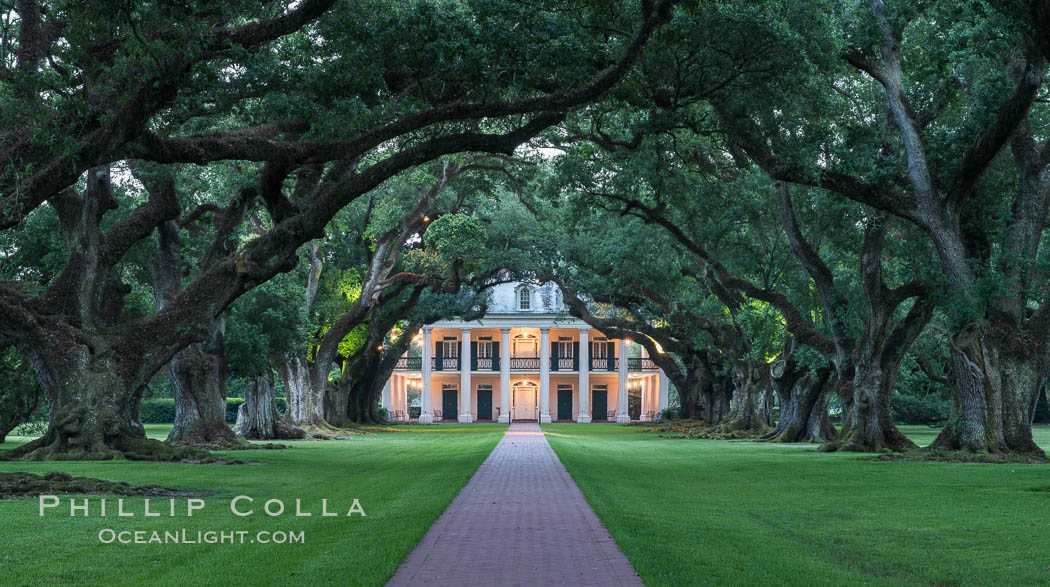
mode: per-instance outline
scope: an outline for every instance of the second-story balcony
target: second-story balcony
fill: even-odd
[[[510,358],[509,367],[510,371],[540,371],[541,357],[528,357],[516,356]],[[618,372],[620,359],[615,357],[591,357],[590,362],[590,372]],[[550,372],[574,372],[578,370],[578,357],[551,357],[550,362]],[[473,357],[470,363],[471,371],[483,371],[500,372],[500,359],[495,357]],[[457,357],[432,357],[431,362],[431,371],[459,371],[461,367],[461,359]],[[658,371],[658,367],[651,358],[629,357],[627,363],[629,372],[645,372]],[[422,371],[422,359],[418,357],[400,357],[395,366],[395,370]]]

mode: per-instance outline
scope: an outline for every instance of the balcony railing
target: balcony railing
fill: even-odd
[[[540,357],[511,357],[509,365],[510,370],[540,370]]]
[[[490,357],[474,357],[472,363],[472,371],[498,371],[500,370],[498,358]]]
[[[397,362],[394,369],[401,370],[420,371],[422,367],[422,357],[401,357]]]
[[[653,360],[649,358],[628,358],[628,371],[655,371],[659,369]]]
[[[431,368],[435,371],[458,371],[460,368],[460,359],[457,357],[447,357],[437,358],[435,357],[431,359]]]
[[[575,358],[571,357],[551,357],[551,371],[573,371],[577,370],[577,364]]]
[[[500,359],[495,357],[474,357],[471,362],[471,371],[491,371],[498,372],[500,368]],[[531,370],[538,371],[540,367],[540,357],[511,357],[510,362],[510,370]],[[431,366],[433,371],[458,371],[461,367],[459,357],[444,357],[440,359],[431,357]],[[634,372],[657,371],[658,367],[651,358],[628,358],[628,370]],[[578,367],[575,357],[558,357],[550,359],[552,372],[576,371]],[[617,371],[619,367],[619,358],[595,358],[591,357],[591,371]],[[400,357],[395,366],[395,370],[422,371],[422,359],[418,357]]]

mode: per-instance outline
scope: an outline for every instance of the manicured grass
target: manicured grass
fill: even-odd
[[[597,424],[544,424],[547,437],[590,503],[648,585],[723,584],[1050,584],[1050,465],[1000,465],[866,461],[862,455],[817,453],[812,446],[661,438],[638,427]],[[903,428],[919,445],[928,444],[938,431],[920,426]],[[1042,426],[1036,433],[1037,443],[1050,449],[1050,430]]]
[[[62,506],[39,518],[37,499],[0,500],[0,585],[70,584],[340,584],[378,585],[387,580],[496,444],[506,429],[506,424],[444,425],[427,427],[403,426],[399,430],[335,441],[293,442],[290,450],[235,451],[222,455],[262,464],[226,466],[125,462],[77,463],[0,463],[0,471],[61,472],[84,476],[210,492],[205,509],[187,518],[184,499],[177,499],[177,517],[168,517],[168,499],[152,500],[151,511],[163,511],[163,517],[143,518],[143,499],[125,499],[125,510],[136,512],[136,517],[116,518],[114,497],[107,498],[108,517],[98,517],[98,495],[91,498],[91,517],[69,517],[68,497],[62,495]],[[305,544],[101,544],[97,535],[103,529],[154,531],[185,531],[195,537],[198,530],[247,530],[249,541],[259,531],[304,531]],[[254,515],[239,518],[230,512],[230,501],[239,494],[254,498]],[[282,517],[269,517],[262,511],[265,500],[280,498],[287,509]],[[368,516],[343,517],[356,497]],[[147,425],[149,436],[165,438],[170,426]],[[321,499],[328,499],[328,510],[340,512],[340,517],[321,517]],[[313,512],[312,517],[295,517],[295,499],[302,500],[303,510]],[[26,440],[12,438],[0,447],[7,450]]]

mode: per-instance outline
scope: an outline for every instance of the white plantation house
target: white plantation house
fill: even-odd
[[[489,313],[477,321],[445,320],[426,326],[409,353],[402,357],[383,391],[382,402],[395,420],[419,417],[419,422],[454,421],[467,423],[477,421],[573,421],[577,422],[651,420],[668,404],[668,378],[647,355],[643,347],[628,340],[612,339],[564,312],[560,292],[554,284],[507,283],[494,287]]]

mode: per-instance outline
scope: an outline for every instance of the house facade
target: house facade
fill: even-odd
[[[413,343],[413,347],[400,361],[384,388],[381,402],[395,419],[418,419],[419,423],[494,421],[582,422],[611,421],[622,423],[651,420],[668,404],[668,378],[647,355],[643,346],[621,339],[613,339],[564,312],[560,292],[554,284],[507,283],[494,287],[489,313],[477,321],[447,320],[428,325]]]

